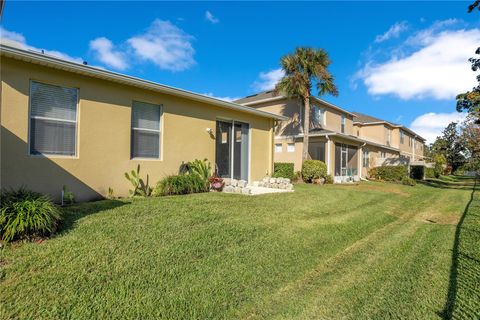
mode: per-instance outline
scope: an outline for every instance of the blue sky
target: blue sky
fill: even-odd
[[[457,120],[461,115],[455,113],[455,93],[471,89],[475,83],[475,73],[471,72],[467,60],[480,44],[480,13],[467,13],[468,2],[253,2],[242,3],[230,2],[35,2],[7,1],[3,15],[1,34],[3,38],[31,49],[45,49],[47,53],[78,61],[86,60],[91,65],[98,66],[165,84],[226,99],[245,96],[271,87],[282,73],[278,70],[280,56],[293,51],[296,46],[318,47],[327,50],[333,62],[331,68],[340,92],[338,97],[321,97],[349,110],[362,112],[411,127],[430,140],[452,120]]]

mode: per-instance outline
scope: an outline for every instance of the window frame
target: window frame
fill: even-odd
[[[404,137],[405,135],[403,130],[400,130],[400,143],[403,144],[404,144]]]
[[[78,159],[79,157],[79,148],[78,144],[79,136],[79,124],[80,102],[80,88],[72,86],[65,86],[50,82],[33,79],[29,79],[28,116],[28,120],[27,153],[29,157],[57,158]],[[74,155],[47,153],[32,153],[31,147],[32,127],[32,119],[37,119],[41,120],[54,121],[68,123],[75,123],[75,140]],[[40,84],[59,87],[59,88],[74,89],[76,90],[75,116],[75,120],[69,120],[38,116],[32,116],[32,85],[34,82]]]
[[[131,106],[130,121],[130,160],[154,161],[163,161],[163,104],[157,103],[153,103],[145,101],[137,100],[132,100]],[[139,131],[150,132],[158,132],[159,136],[159,157],[135,157],[133,154],[133,130]],[[133,127],[133,122],[134,104],[135,102],[152,105],[159,107],[160,111],[159,118],[159,130],[148,129],[140,128]]]
[[[346,116],[342,114],[341,117],[341,133],[345,133],[346,129]]]
[[[283,143],[275,143],[274,146],[274,152],[277,153],[282,153],[283,151]],[[278,152],[277,147],[280,147],[280,149]]]
[[[294,153],[296,148],[295,145],[295,143],[287,143],[287,153]],[[293,146],[293,150],[289,150],[290,145],[291,146]]]
[[[370,163],[369,162],[370,158],[369,160],[369,150],[370,149],[367,148],[363,149],[363,159],[362,159],[363,168],[369,168]]]

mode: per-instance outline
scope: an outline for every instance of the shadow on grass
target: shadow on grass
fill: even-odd
[[[469,177],[471,178],[467,178],[463,179],[466,181],[451,181],[439,179],[435,179],[417,180],[417,183],[428,186],[436,188],[449,189],[470,190],[475,187],[476,183],[473,177]]]
[[[69,230],[73,229],[77,221],[78,220],[84,217],[104,211],[116,208],[124,205],[128,205],[130,203],[125,201],[113,200],[103,200],[99,201],[85,203],[81,203],[72,205],[62,208],[64,215],[62,220],[60,224],[58,234],[63,234],[69,232]]]
[[[452,262],[450,272],[449,288],[444,308],[439,314],[443,319],[464,318],[480,319],[480,293],[475,290],[476,283],[480,280],[480,266],[479,262],[480,252],[478,242],[478,236],[474,235],[480,231],[480,221],[472,211],[480,210],[480,206],[472,203],[476,203],[475,194],[477,190],[478,181],[475,180],[469,201],[456,228],[454,244],[452,254]],[[467,218],[469,219],[469,228],[463,227]]]

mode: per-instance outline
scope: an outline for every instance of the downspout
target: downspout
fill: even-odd
[[[328,135],[325,136],[327,140],[327,174],[331,174],[330,161],[330,150],[331,146],[330,139]]]
[[[363,168],[363,160],[362,162],[363,154],[363,148],[366,144],[366,142],[364,143],[360,146],[360,155],[359,157],[360,161],[359,170],[360,168],[359,173],[360,171],[359,177],[360,179],[366,181],[365,177],[364,179],[362,174]]]

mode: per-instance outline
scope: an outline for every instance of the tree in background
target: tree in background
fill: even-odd
[[[456,122],[452,122],[446,127],[442,133],[442,136],[437,138],[431,146],[431,150],[434,156],[435,155],[439,154],[444,156],[447,161],[447,164],[452,170],[454,172],[464,164],[466,160],[465,158],[465,154],[467,150],[465,146],[465,142],[463,138],[459,133]]]
[[[477,75],[477,79],[479,84],[470,91],[463,93],[459,94],[456,98],[457,102],[456,108],[459,113],[465,111],[474,116],[472,120],[476,123],[480,125],[480,75]],[[480,58],[470,58],[471,66],[472,71],[476,72],[480,70]],[[468,8],[468,12],[472,12],[476,8],[480,11],[480,0],[476,0]],[[476,50],[475,54],[480,55],[480,47]]]
[[[480,170],[480,126],[470,114],[462,124],[461,129],[460,138],[464,143],[466,151],[466,160],[465,169],[470,170]]]
[[[334,83],[334,79],[328,68],[331,62],[326,51],[322,49],[300,47],[295,49],[294,53],[288,54],[282,57],[280,63],[285,75],[276,85],[275,92],[281,92],[285,94],[290,98],[301,99],[304,106],[304,115],[303,132],[304,136],[302,158],[303,161],[308,160],[309,133],[310,123],[310,103],[312,95],[312,87],[315,85],[319,95],[330,94],[335,96],[338,95],[338,91]]]

